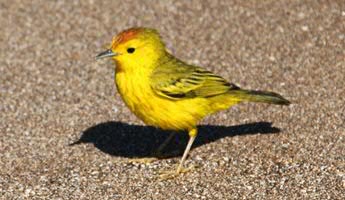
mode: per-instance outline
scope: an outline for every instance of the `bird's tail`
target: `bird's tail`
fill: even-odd
[[[233,90],[229,91],[229,93],[232,97],[233,96],[241,101],[256,102],[266,103],[282,105],[289,105],[290,103],[291,102],[285,99],[285,98],[278,94],[273,92],[262,91],[246,90],[238,89],[240,90]]]

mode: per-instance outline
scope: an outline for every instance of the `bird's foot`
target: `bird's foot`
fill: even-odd
[[[146,157],[144,158],[135,158],[129,159],[129,161],[127,162],[132,163],[138,163],[145,164],[149,164],[157,160],[158,160],[158,158],[152,157]]]
[[[172,179],[175,178],[181,174],[186,173],[195,169],[195,166],[191,165],[193,166],[191,166],[187,168],[181,167],[176,168],[178,169],[165,171],[160,172],[159,179],[162,180]]]

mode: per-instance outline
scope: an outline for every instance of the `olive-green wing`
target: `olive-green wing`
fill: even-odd
[[[199,97],[205,97],[205,98],[223,94],[231,90],[240,89],[235,85],[227,82],[226,80],[219,76],[214,74],[213,73],[202,68],[186,64],[180,61],[174,61],[176,62],[165,63],[165,65],[158,67],[153,73],[151,77],[151,87],[155,92],[157,94],[163,97],[176,100]]]

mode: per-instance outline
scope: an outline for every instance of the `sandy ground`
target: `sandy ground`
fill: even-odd
[[[323,1],[254,1],[121,1],[33,1],[11,1],[1,0],[0,5],[0,154],[0,199],[345,199],[345,88],[345,0]],[[154,27],[160,31],[169,48],[177,57],[211,70],[244,88],[277,91],[294,103],[288,107],[259,104],[242,104],[207,118],[201,123],[199,136],[190,154],[187,165],[195,165],[197,169],[172,180],[162,181],[156,180],[160,171],[175,167],[187,142],[186,134],[179,134],[164,152],[170,157],[148,164],[130,163],[128,159],[149,156],[169,134],[145,125],[126,109],[113,83],[114,67],[111,60],[94,61],[94,56],[105,49],[115,34],[122,30],[134,26]]]

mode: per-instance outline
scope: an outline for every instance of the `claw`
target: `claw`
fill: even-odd
[[[158,160],[158,158],[150,157],[146,158],[137,158],[129,159],[128,162],[132,163],[136,163],[149,164],[157,160]]]
[[[175,178],[181,174],[186,173],[193,170],[194,168],[195,170],[195,166],[191,165],[193,166],[191,166],[187,168],[181,168],[179,167],[175,170],[162,171],[159,176],[159,179],[162,180],[172,179]]]

